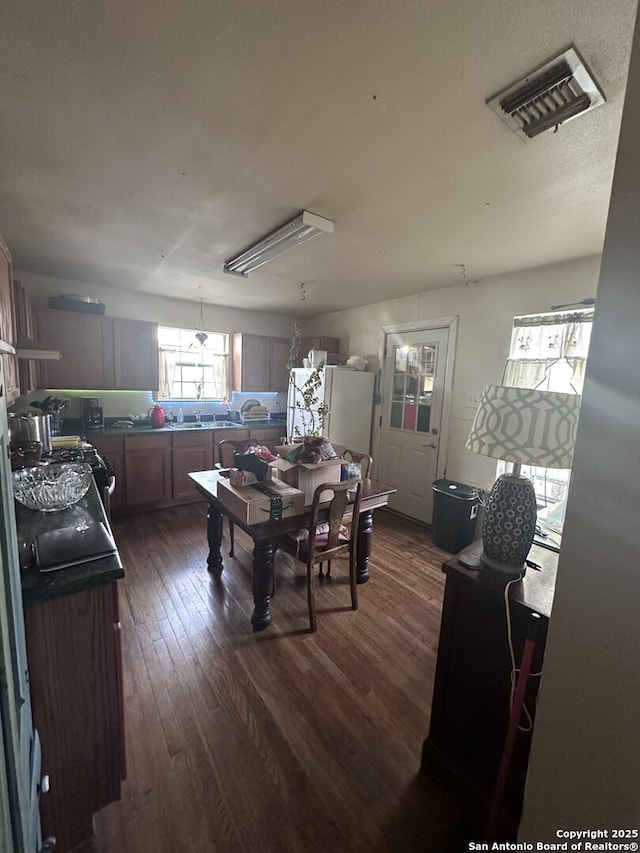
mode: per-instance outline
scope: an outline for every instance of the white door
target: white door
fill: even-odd
[[[448,360],[449,327],[390,333],[386,335],[382,388],[383,392],[380,431],[379,464],[376,479],[394,486],[398,491],[390,497],[389,506],[402,514],[428,524],[432,521],[432,485],[438,474],[438,454],[441,438],[445,384]]]

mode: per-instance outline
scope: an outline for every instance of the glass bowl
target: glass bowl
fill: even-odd
[[[13,472],[13,487],[14,497],[22,504],[31,509],[47,512],[62,510],[76,503],[88,492],[92,478],[92,468],[86,463],[60,463],[20,469]]]

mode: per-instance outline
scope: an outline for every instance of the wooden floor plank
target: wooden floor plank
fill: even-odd
[[[331,580],[317,583],[318,632],[309,634],[304,568],[285,555],[276,556],[276,595],[272,602],[273,625],[256,635],[250,627],[252,542],[236,527],[235,557],[230,559],[227,526],[223,541],[224,571],[219,579],[207,573],[206,507],[200,503],[115,520],[114,530],[127,575],[120,585],[128,773],[121,800],[96,815],[96,836],[85,853],[300,853],[445,851],[461,807],[419,772],[422,743],[427,734],[444,582],[440,564],[448,555],[433,546],[429,533],[419,526],[378,510],[375,516],[370,582],[359,587],[359,610],[351,611],[345,564],[334,562]]]

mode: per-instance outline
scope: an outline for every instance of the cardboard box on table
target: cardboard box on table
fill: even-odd
[[[304,493],[282,481],[276,480],[243,487],[234,487],[226,479],[219,479],[217,489],[217,495],[219,502],[248,524],[255,524],[270,520],[277,517],[285,518],[303,513],[305,504]],[[272,498],[280,498],[282,508],[278,511],[277,504]],[[266,493],[256,486],[265,487],[272,493]]]
[[[315,490],[320,484],[340,482],[342,460],[338,459],[315,463],[307,463],[291,462],[280,456],[269,465],[273,476],[304,492],[304,502],[307,506],[311,504]],[[277,452],[291,450],[288,446],[276,447]],[[326,494],[328,500],[330,495]]]

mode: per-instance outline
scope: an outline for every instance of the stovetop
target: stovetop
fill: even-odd
[[[85,462],[93,466],[103,464],[103,460],[99,455],[95,447],[87,442],[83,442],[79,446],[71,448],[58,448],[53,450],[41,459],[44,461],[57,463],[68,462]]]

